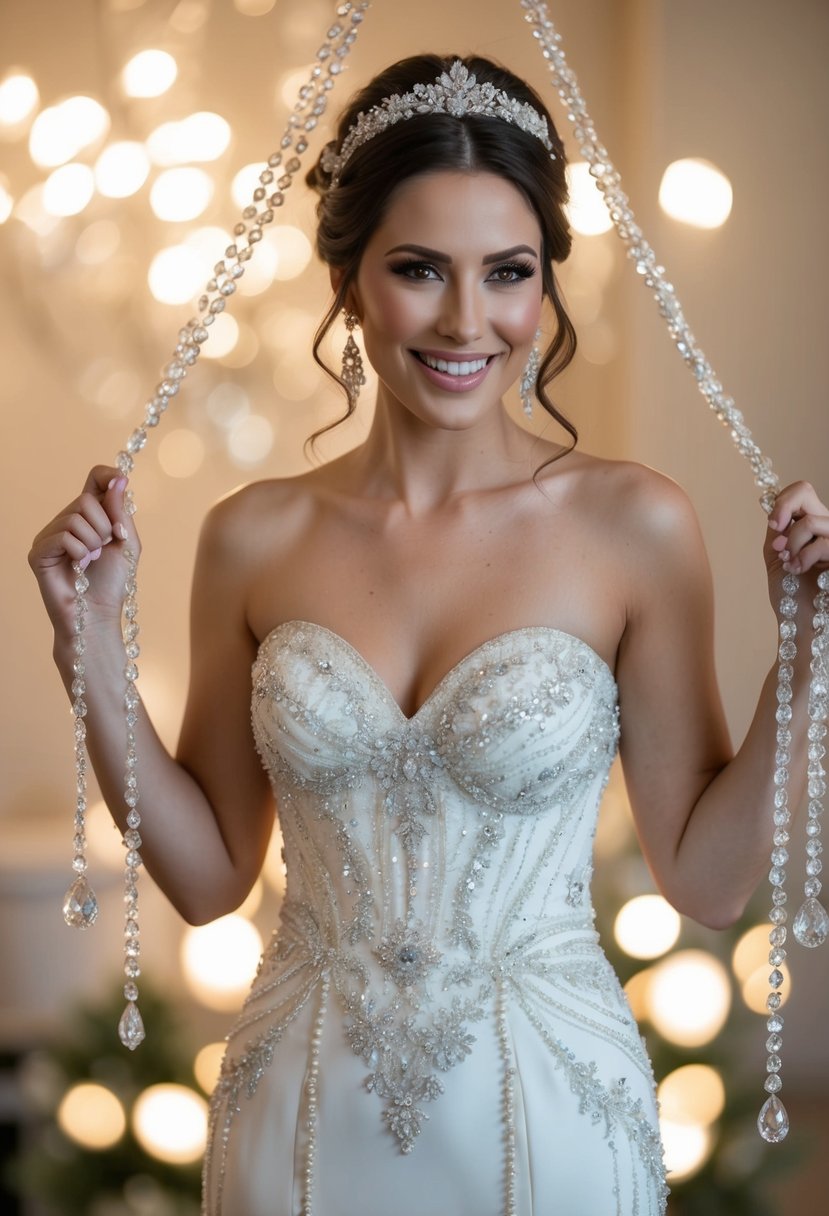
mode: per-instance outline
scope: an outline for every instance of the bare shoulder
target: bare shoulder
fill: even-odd
[[[322,488],[321,470],[314,470],[308,473],[293,477],[265,479],[246,484],[230,492],[215,503],[206,516],[202,530],[202,545],[222,555],[236,554],[238,558],[261,552],[263,541],[270,547],[280,537],[288,543],[305,524],[319,499]]]

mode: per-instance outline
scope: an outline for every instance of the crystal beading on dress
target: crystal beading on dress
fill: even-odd
[[[273,222],[275,209],[282,205],[308,145],[307,135],[315,129],[327,105],[327,98],[355,41],[368,2],[338,3],[335,18],[318,52],[307,82],[300,89],[278,151],[269,156],[250,205],[243,210],[243,220],[234,226],[235,242],[227,247],[198,303],[198,314],[181,329],[172,357],[145,408],[144,422],[133,431],[115,463],[125,478],[133,469],[135,456],[146,446],[149,430],[157,426],[209,336],[209,329],[232,295],[256,244],[262,239],[264,227]],[[125,1007],[117,1030],[124,1045],[134,1050],[146,1036],[137,1003],[140,947],[137,880],[140,858],[138,761],[134,729],[139,696],[136,688],[138,655],[137,556],[128,546],[123,552],[128,566],[123,614],[126,745],[124,789],[128,828],[125,834]],[[85,644],[86,593],[89,583],[80,562],[72,563],[75,577],[75,654],[72,683],[76,788],[72,868],[76,876],[64,897],[63,914],[68,926],[83,928],[93,925],[98,915],[98,902],[87,878],[85,822],[87,799]],[[134,512],[132,493],[127,493],[127,511]],[[281,172],[274,186],[275,170]]]
[[[532,0],[520,0],[578,142],[579,151],[589,165],[615,227],[643,283],[649,288],[677,349],[713,412],[727,429],[738,451],[749,462],[764,510],[770,514],[781,485],[768,458],[761,452],[734,401],[726,393],[684,318],[676,293],[638,225],[606,148],[600,142],[575,77],[563,54],[561,39],[547,13],[546,4]],[[781,1141],[789,1130],[788,1114],[777,1096],[781,1086],[779,1054],[783,1021],[779,989],[784,979],[778,965],[785,959],[786,921],[785,865],[791,816],[787,796],[791,742],[792,661],[796,654],[796,624],[798,577],[790,573],[783,581],[780,631],[774,824],[769,881],[772,888],[769,994],[767,1000],[769,1039],[766,1088],[769,1094],[756,1121],[761,1135],[769,1144]],[[824,745],[829,696],[829,572],[820,573],[814,605],[811,675],[809,691],[808,808],[805,901],[794,919],[793,934],[800,944],[815,948],[829,937],[829,917],[817,898],[820,891],[821,858],[820,823],[825,792]]]

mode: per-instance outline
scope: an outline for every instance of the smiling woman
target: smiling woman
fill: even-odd
[[[569,253],[563,149],[544,106],[523,81],[486,60],[422,56],[392,65],[354,99],[309,179],[320,194],[318,245],[335,293],[314,348],[343,308],[348,329],[342,378],[353,413],[364,374],[351,330],[359,323],[379,387],[369,434],[354,450],[299,477],[258,481],[219,502],[204,525],[193,590],[191,680],[178,753],[165,751],[137,697],[129,710],[142,766],[141,850],[148,869],[184,916],[198,924],[235,909],[261,872],[276,804],[284,840],[287,886],[281,921],[231,1035],[213,1101],[204,1182],[205,1214],[364,1216],[550,1212],[660,1216],[666,1193],[651,1069],[627,1001],[597,941],[590,900],[591,848],[599,799],[618,743],[643,850],[666,899],[711,927],[735,920],[764,870],[776,776],[773,744],[781,711],[769,678],[742,749],[732,755],[713,671],[711,581],[695,517],[681,490],[652,470],[576,451],[574,430],[552,407],[544,388],[573,355],[574,335],[561,303],[552,267]],[[123,586],[139,542],[117,469],[96,467],[80,495],[37,535],[30,559],[56,630],[55,659],[69,689],[85,679],[84,731],[104,794],[124,830],[135,828],[121,807]],[[808,592],[829,562],[829,514],[811,487],[799,482],[778,495],[764,552],[774,604],[785,572],[797,569]],[[532,436],[503,410],[503,395],[518,379],[569,432],[568,447]],[[74,562],[89,572],[84,638],[96,661],[91,672],[75,651]],[[537,361],[532,347],[545,301],[555,315],[552,342]],[[785,716],[803,728],[807,707],[795,697]]]

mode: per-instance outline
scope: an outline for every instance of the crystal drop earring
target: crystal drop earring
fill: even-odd
[[[536,393],[537,385],[537,380],[540,364],[540,353],[539,344],[542,332],[538,329],[535,335],[534,343],[520,380],[519,391],[524,413],[528,418],[532,418],[533,408],[533,399]]]
[[[357,316],[346,310],[345,315],[345,323],[348,334],[342,357],[341,379],[346,388],[351,408],[355,408],[359,397],[360,388],[366,384],[366,380],[361,353],[352,333],[359,323]]]

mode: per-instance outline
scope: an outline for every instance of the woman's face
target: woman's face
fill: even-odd
[[[541,229],[529,204],[513,184],[494,174],[447,171],[408,179],[393,196],[385,216],[367,244],[349,300],[361,321],[366,353],[380,380],[380,399],[399,403],[425,423],[451,429],[464,429],[493,408],[524,368],[538,327],[542,301]]]

